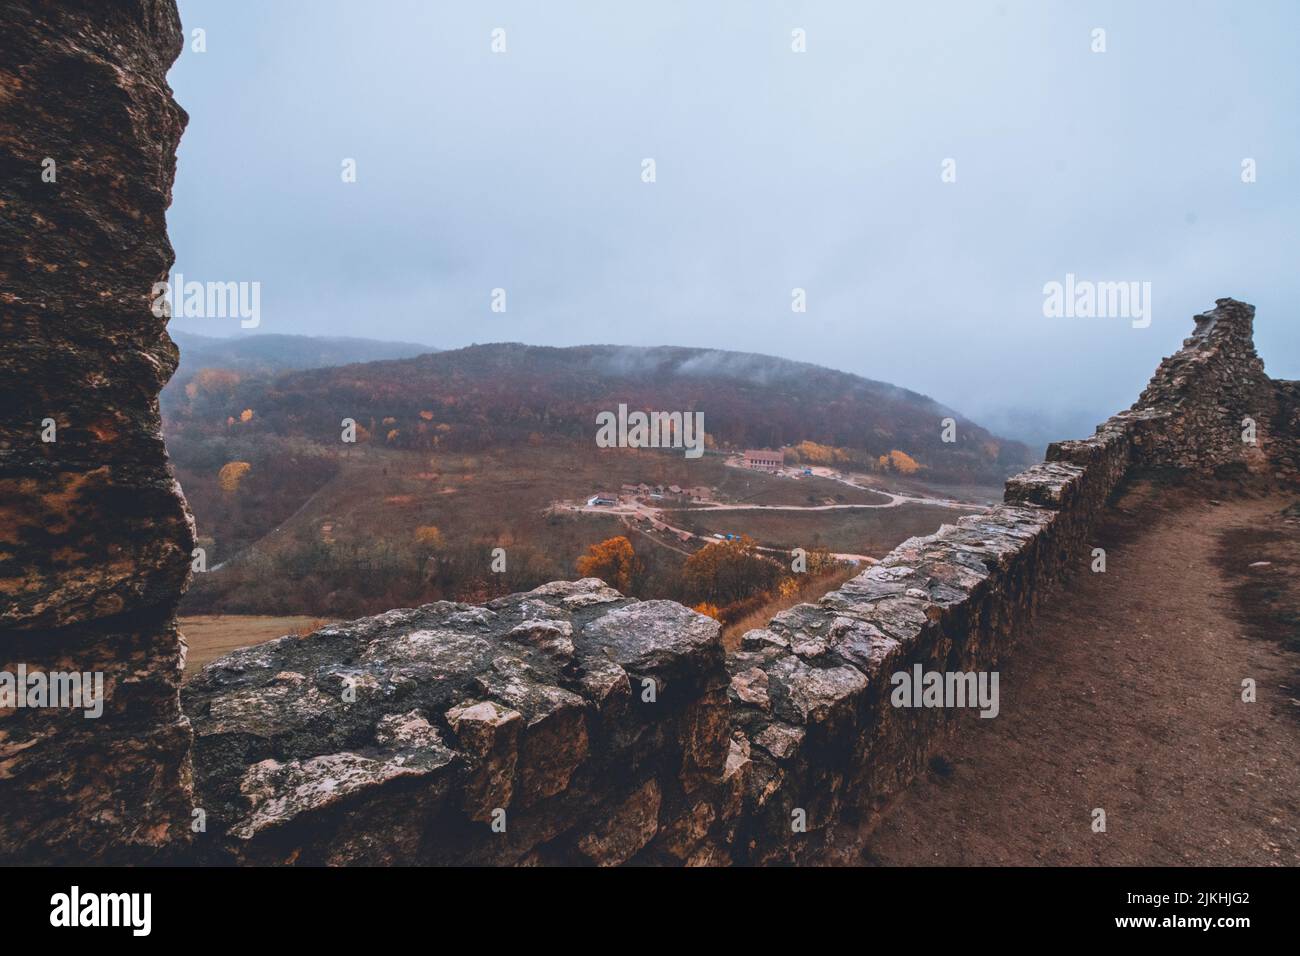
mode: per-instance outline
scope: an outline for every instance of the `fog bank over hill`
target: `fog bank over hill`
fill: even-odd
[[[329,337],[271,334],[249,334],[218,338],[172,328],[169,333],[179,348],[179,362],[176,372],[162,391],[160,398],[164,412],[173,409],[197,374],[206,369],[233,373],[240,378],[268,378],[281,372],[406,357],[437,351],[434,347],[417,343],[384,341],[351,337]]]
[[[445,348],[500,340],[559,346],[604,342],[742,350],[812,362],[915,388],[978,418],[988,408],[1088,408],[1096,421],[1132,401],[1157,363],[1180,346],[1188,315],[1229,294],[1259,306],[1258,342],[1272,375],[1300,378],[1300,324],[1285,320],[1300,297],[1294,250],[1300,246],[1300,125],[1277,121],[1298,112],[1300,6],[1293,3],[1065,2],[810,3],[490,4],[388,0],[365,11],[343,0],[257,4],[181,0],[185,30],[206,29],[207,52],[186,49],[168,76],[191,119],[181,144],[169,230],[186,278],[262,283],[262,331],[431,341]],[[1043,287],[1072,274],[1086,281],[1151,282],[1151,327],[1134,329],[1124,318],[1045,318]],[[222,320],[180,319],[173,326],[203,332]],[[807,312],[792,312],[792,289],[805,290]],[[356,182],[341,181],[343,160],[356,160]],[[492,31],[500,28],[507,52],[492,53]],[[791,50],[796,27],[806,36],[806,53]],[[491,310],[496,288],[506,292],[506,311]],[[655,181],[642,181],[644,160],[655,160]],[[1092,51],[1097,28],[1106,31],[1105,52]],[[1242,182],[1244,159],[1258,168],[1253,182]]]
[[[165,408],[172,409],[177,396],[200,369],[221,369],[263,379],[285,372],[412,357],[443,351],[430,345],[362,338],[254,333],[215,338],[173,328],[171,335],[180,348],[180,365],[162,395]],[[797,387],[802,376],[832,372],[858,378],[846,372],[772,356],[715,349],[687,349],[669,346],[643,347],[611,345],[588,346],[587,359],[593,372],[614,377],[658,375],[705,379],[712,377],[746,381],[752,385]],[[987,396],[977,395],[962,409],[994,434],[1023,442],[1039,453],[1052,441],[1090,435],[1105,413],[1053,404],[1029,406],[991,404]],[[941,417],[957,413],[923,394],[890,383],[868,380],[879,395],[934,405],[934,413]],[[498,346],[527,350],[523,343],[476,343],[473,347]]]
[[[467,451],[552,441],[593,442],[597,415],[625,405],[630,409],[703,413],[705,430],[716,448],[779,447],[808,442],[839,452],[835,460],[868,470],[896,449],[917,460],[926,475],[939,480],[996,483],[1034,459],[1024,444],[999,438],[955,411],[917,392],[822,367],[762,355],[673,347],[586,346],[563,348],[506,343],[475,346],[400,359],[248,377],[209,375],[181,394],[173,391],[168,405],[169,433],[179,437],[221,433],[233,426],[250,441],[260,436],[297,437],[336,446],[340,420],[352,417],[373,440],[393,449]],[[952,441],[943,440],[944,420],[954,420]]]
[[[408,357],[439,350],[435,347],[418,343],[349,337],[267,334],[257,334],[218,338],[172,328],[170,335],[181,350],[177,376],[204,366],[253,371],[284,371]]]

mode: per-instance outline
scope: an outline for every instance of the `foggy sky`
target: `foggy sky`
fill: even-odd
[[[207,52],[184,51],[169,77],[191,121],[182,141],[169,227],[185,279],[262,283],[261,332],[401,338],[449,349],[477,342],[704,346],[767,353],[834,367],[922,391],[978,420],[1013,406],[1098,420],[1132,402],[1157,363],[1191,331],[1191,316],[1229,294],[1257,305],[1256,340],[1270,375],[1299,379],[1300,121],[1300,5],[1290,2],[807,2],[471,2],[467,0],[179,0],[185,30],[205,29]],[[1152,282],[1153,322],[1143,330],[1120,318],[1044,318],[1043,286],[1070,273],[1087,280]],[[174,319],[175,327],[211,335],[242,334],[237,319]],[[808,313],[791,313],[792,288],[807,289]],[[506,288],[508,312],[490,312],[490,292]],[[342,159],[356,158],[358,182],[341,182]],[[1240,182],[1244,157],[1256,160],[1258,182]],[[491,52],[491,32],[504,27],[508,53]],[[941,162],[956,159],[957,182],[941,183]],[[807,53],[791,52],[793,29],[806,30]],[[657,182],[641,182],[642,159],[655,159]],[[1106,53],[1090,51],[1096,27],[1106,30]]]

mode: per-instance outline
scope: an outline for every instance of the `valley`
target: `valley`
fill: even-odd
[[[768,357],[681,349],[545,349],[513,345],[485,346],[382,361],[302,369],[293,365],[381,351],[384,343],[349,342],[292,348],[270,336],[263,355],[254,336],[224,348],[201,342],[200,356],[232,365],[190,367],[183,385],[163,395],[165,433],[176,472],[195,515],[205,566],[184,599],[183,613],[341,619],[439,600],[481,601],[579,575],[578,563],[617,538],[628,542],[622,589],[640,598],[668,598],[706,609],[729,624],[796,590],[818,596],[790,567],[793,549],[816,552],[826,591],[849,569],[871,563],[907,537],[922,535],[1000,499],[1000,481],[1028,452],[959,418],[961,442],[941,442],[938,422],[952,412],[894,386]],[[682,408],[708,423],[698,458],[672,448],[602,447],[591,439],[600,408]],[[744,467],[740,450],[754,442],[785,450],[786,463],[771,473]],[[710,548],[710,561],[690,559]]]

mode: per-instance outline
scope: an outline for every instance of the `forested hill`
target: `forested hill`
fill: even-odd
[[[172,429],[181,432],[228,427],[233,421],[244,432],[306,437],[321,442],[337,442],[342,418],[353,418],[361,427],[362,439],[408,449],[472,450],[524,441],[536,443],[550,439],[594,440],[596,414],[626,403],[630,409],[703,412],[705,428],[714,448],[777,447],[808,442],[831,450],[834,461],[870,463],[897,450],[916,460],[929,476],[939,480],[996,481],[1030,463],[1031,454],[1022,443],[1000,439],[924,395],[888,384],[806,363],[747,353],[674,347],[590,346],[559,348],[509,344],[482,345],[400,359],[284,373],[270,379],[200,381],[169,409]],[[956,442],[942,442],[942,420],[956,419]]]

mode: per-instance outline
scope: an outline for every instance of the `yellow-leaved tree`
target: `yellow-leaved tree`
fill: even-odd
[[[444,539],[438,527],[433,525],[427,526],[420,526],[415,529],[414,537],[418,545],[435,550],[443,548]]]
[[[916,473],[922,466],[908,454],[899,450],[895,449],[890,451],[887,456],[883,455],[878,458],[878,466],[883,470],[892,470],[898,473],[908,475]]]

